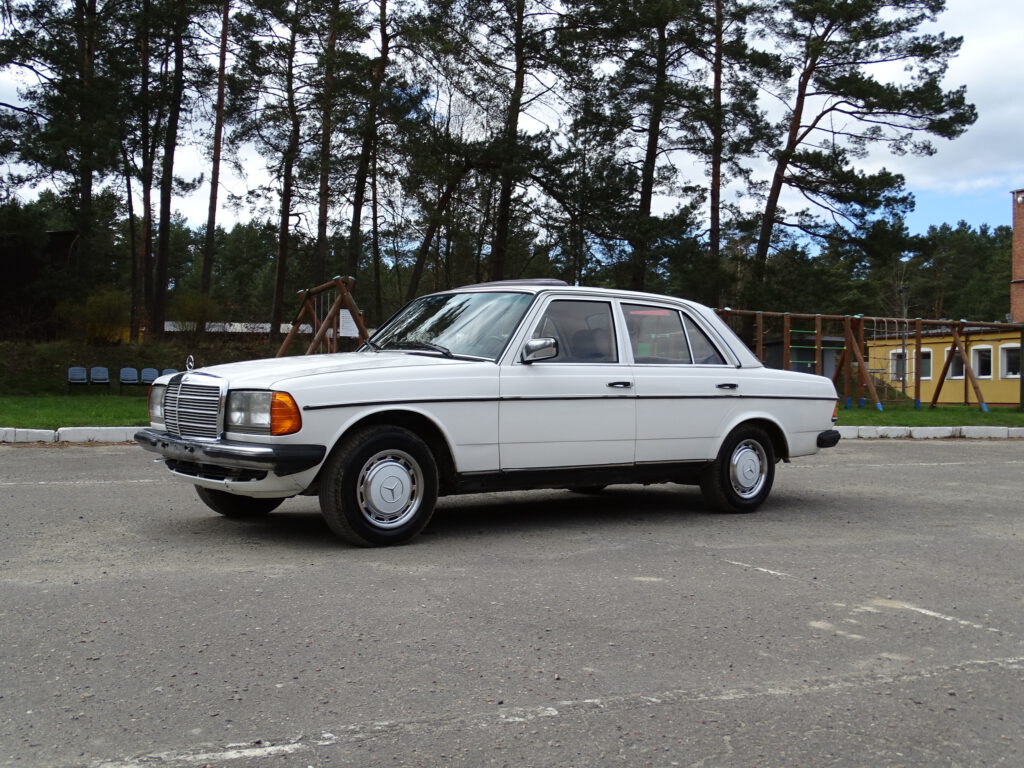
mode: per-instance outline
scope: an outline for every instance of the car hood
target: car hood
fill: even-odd
[[[252,360],[206,367],[190,372],[194,376],[208,375],[226,379],[232,388],[271,388],[287,380],[352,371],[377,370],[424,367],[478,365],[485,361],[477,361],[447,358],[431,353],[389,352],[353,352]]]

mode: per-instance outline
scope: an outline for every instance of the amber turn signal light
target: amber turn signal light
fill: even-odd
[[[288,392],[274,392],[271,401],[271,434],[277,436],[292,434],[299,431],[302,426],[301,414],[298,406],[293,397]]]

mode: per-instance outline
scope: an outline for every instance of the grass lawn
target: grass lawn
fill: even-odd
[[[991,426],[1024,427],[1024,413],[1016,407],[990,407],[988,413],[983,413],[978,406],[952,405],[940,405],[933,410],[927,404],[923,404],[921,410],[915,410],[912,403],[885,403],[883,411],[878,411],[872,402],[863,408],[843,409],[841,399],[837,424],[841,426]]]
[[[142,391],[121,395],[112,390],[111,394],[72,394],[24,396],[0,394],[0,427],[47,429],[77,426],[148,426],[147,402]],[[889,403],[881,413],[870,403],[864,408],[839,409],[837,423],[842,426],[1001,426],[1024,427],[1024,414],[1015,407],[991,407],[989,413],[983,413],[976,406],[944,405],[932,410],[925,405],[920,411],[914,410],[913,405],[905,403]]]
[[[31,429],[56,429],[62,427],[93,426],[148,426],[147,398],[143,392],[119,395],[114,388],[111,394],[98,395],[90,394],[19,396],[0,396],[0,427],[11,427]]]

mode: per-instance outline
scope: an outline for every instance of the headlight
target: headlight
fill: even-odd
[[[226,416],[226,430],[259,434],[286,435],[299,431],[302,425],[300,411],[293,397],[285,392],[255,391],[232,391],[228,398]]]
[[[152,385],[149,392],[148,401],[149,419],[152,424],[164,425],[163,405],[164,395],[166,391],[166,385]]]

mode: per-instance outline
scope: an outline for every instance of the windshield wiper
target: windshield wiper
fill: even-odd
[[[429,342],[414,340],[403,340],[389,343],[385,346],[395,349],[414,349],[427,350],[437,352],[448,358],[454,358],[453,354],[447,347]]]
[[[372,341],[370,339],[366,339],[364,343],[367,346],[374,352],[381,352],[381,347],[380,347]]]

